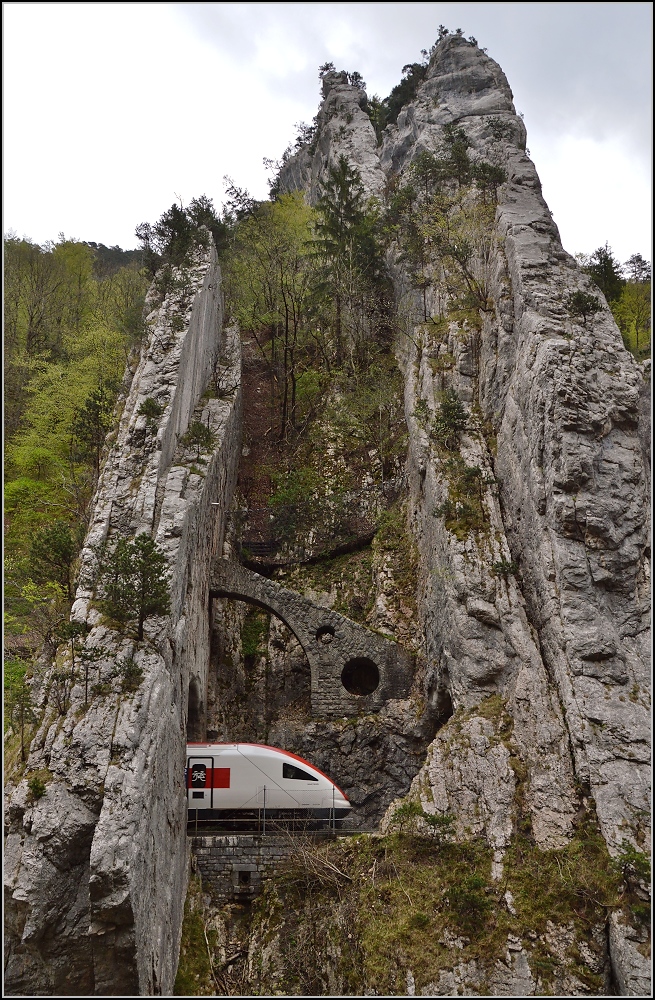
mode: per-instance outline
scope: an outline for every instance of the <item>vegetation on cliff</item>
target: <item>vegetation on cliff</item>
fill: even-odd
[[[66,624],[73,595],[77,555],[84,535],[88,508],[99,469],[101,452],[112,425],[114,404],[132,348],[138,345],[143,331],[142,309],[148,281],[135,254],[59,237],[59,241],[41,246],[10,234],[5,240],[5,649],[9,668],[5,674],[6,719],[20,729],[23,755],[27,728],[31,720],[25,679],[43,642],[62,641],[57,633]]]

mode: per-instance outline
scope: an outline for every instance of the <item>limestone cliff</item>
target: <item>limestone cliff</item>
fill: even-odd
[[[645,929],[617,906],[607,928],[599,916],[542,921],[537,930],[520,924],[508,885],[520,835],[529,836],[532,851],[578,851],[580,829],[601,828],[602,861],[626,848],[648,849],[649,688],[647,379],[626,349],[604,301],[598,314],[580,321],[566,305],[572,292],[593,290],[589,279],[563,249],[525,146],[525,131],[501,68],[473,44],[452,35],[435,45],[423,82],[378,144],[363,92],[338,72],[325,73],[316,138],[283,165],[280,190],[302,189],[316,203],[326,171],[343,155],[359,170],[366,193],[381,201],[409,176],[420,155],[442,149],[447,125],[464,130],[471,162],[489,161],[503,172],[489,227],[468,235],[478,239],[472,278],[484,292],[482,309],[457,312],[447,267],[436,265],[420,291],[396,244],[387,252],[397,310],[396,353],[404,384],[408,491],[405,560],[412,592],[398,595],[401,570],[382,546],[348,564],[337,581],[308,566],[287,571],[282,584],[335,611],[340,586],[374,593],[364,624],[393,636],[417,655],[412,697],[391,699],[375,714],[328,720],[311,716],[310,669],[291,633],[275,622],[266,636],[266,656],[256,651],[247,689],[239,635],[245,617],[225,600],[210,612],[210,564],[224,552],[225,527],[241,451],[240,343],[236,329],[223,330],[219,267],[209,253],[150,293],[147,337],[135,370],[127,375],[117,428],[100,478],[83,556],[74,617],[91,625],[86,649],[97,652],[89,699],[79,678],[63,704],[54,697],[57,674],[70,668],[65,656],[45,676],[42,688],[43,721],[31,748],[27,774],[41,775],[46,793],[36,799],[25,780],[9,790],[5,890],[8,935],[6,988],[15,995],[158,995],[172,992],[188,869],[183,774],[185,735],[252,738],[292,745],[329,771],[335,761],[347,771],[350,795],[363,818],[377,821],[391,799],[405,794],[427,814],[451,814],[462,847],[465,863],[488,862],[504,918],[489,956],[468,948],[471,938],[440,928],[438,939],[374,837],[344,846],[341,869],[321,885],[333,893],[318,921],[308,898],[286,913],[277,897],[263,901],[247,931],[235,931],[225,913],[215,918],[224,955],[244,951],[245,977],[231,992],[280,990],[307,961],[317,990],[335,993],[393,987],[396,993],[534,995],[550,992],[637,995],[648,991]],[[146,530],[166,553],[172,577],[171,612],[146,623],[146,642],[138,644],[117,633],[96,607],[99,562],[106,547]],[[367,919],[395,895],[410,902],[406,941],[419,941],[385,980],[362,959]],[[462,467],[477,470],[479,531],[457,522],[452,460],[433,433],[446,388],[466,407],[466,425],[457,444]],[[443,877],[443,893],[454,890],[437,851],[409,859],[403,871],[416,894]],[[199,460],[180,440],[193,419],[211,427],[216,445]],[[433,974],[411,963],[435,946],[441,965]],[[145,399],[153,399],[162,414],[154,420],[139,412]],[[309,943],[306,955],[292,955],[293,941]],[[206,394],[209,381],[230,388]],[[298,884],[316,886],[304,871]]]
[[[55,706],[53,670],[45,680],[44,719],[32,745],[27,767],[45,777],[45,795],[34,800],[25,778],[10,794],[5,865],[5,893],[8,940],[5,952],[5,987],[9,993],[24,995],[157,995],[170,993],[175,975],[187,874],[186,802],[181,781],[188,713],[200,710],[195,693],[206,691],[210,628],[209,565],[222,543],[225,511],[233,486],[240,438],[239,344],[234,332],[222,330],[221,274],[214,254],[201,254],[190,268],[174,272],[167,289],[150,289],[146,339],[134,373],[128,373],[117,432],[100,477],[85,545],[73,617],[92,626],[85,646],[101,654],[92,667],[89,701],[79,676],[66,703]],[[145,642],[139,644],[116,633],[94,606],[98,561],[104,546],[145,531],[152,535],[166,554],[172,577],[170,616],[147,621]],[[199,462],[180,440],[194,416],[212,429],[217,448]],[[231,394],[224,398],[200,398],[218,365],[228,371]],[[161,414],[155,421],[139,412],[148,397],[157,403]],[[68,669],[68,661],[53,666]]]
[[[562,246],[525,146],[525,129],[513,106],[511,91],[499,66],[465,39],[451,35],[435,46],[423,84],[376,148],[373,130],[356,112],[362,93],[329,74],[319,121],[327,121],[313,153],[303,149],[281,170],[280,185],[284,191],[302,182],[312,201],[325,168],[342,154],[365,171],[368,190],[381,196],[383,183],[405,178],[421,152],[437,149],[448,124],[465,130],[473,162],[487,157],[504,169],[492,232],[476,264],[491,303],[479,325],[448,314],[448,294],[437,271],[427,294],[427,317],[446,317],[446,329],[424,322],[423,307],[399,258],[391,252],[401,329],[397,356],[405,374],[413,528],[420,555],[420,613],[426,642],[426,694],[435,700],[447,689],[455,710],[471,710],[488,695],[500,694],[513,721],[512,748],[526,769],[521,791],[536,843],[545,848],[564,845],[573,833],[577,812],[591,795],[610,854],[626,840],[642,850],[648,842],[649,788],[649,474],[644,411],[640,402],[650,389],[643,371],[626,350],[606,304],[589,324],[575,319],[565,305],[569,294],[594,288]],[[449,725],[438,736],[426,767],[416,780],[426,809],[453,810],[462,828],[483,828],[496,853],[497,874],[518,817],[510,760],[492,762],[482,743],[474,754],[464,752],[450,782],[450,763],[436,763],[441,740],[450,740]],[[484,515],[490,528],[484,537],[454,532],[436,512],[450,493],[445,459],[427,430],[437,411],[446,355],[453,361],[449,383],[471,413],[460,447],[465,463],[485,471]],[[609,928],[613,967],[620,992],[637,993],[646,988],[648,965],[637,945],[641,935],[615,915]]]

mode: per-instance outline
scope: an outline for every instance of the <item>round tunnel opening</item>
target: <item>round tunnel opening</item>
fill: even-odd
[[[341,674],[341,680],[344,687],[351,694],[361,696],[369,695],[376,690],[380,682],[380,676],[378,667],[372,660],[366,657],[356,657],[349,660],[345,665]]]

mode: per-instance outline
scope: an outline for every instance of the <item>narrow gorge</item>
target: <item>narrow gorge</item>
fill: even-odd
[[[8,995],[173,995],[179,960],[189,962],[184,912],[203,920],[216,954],[206,995],[650,995],[649,883],[634,863],[650,851],[650,361],[639,364],[627,349],[601,292],[560,243],[503,70],[473,42],[447,33],[433,48],[413,95],[382,129],[359,82],[331,67],[322,70],[322,100],[311,136],[280,163],[273,192],[315,209],[338,174],[355,176],[368,203],[387,220],[383,258],[390,306],[366,380],[352,360],[372,336],[370,317],[351,335],[337,303],[337,360],[351,359],[354,384],[289,380],[300,403],[316,390],[312,447],[284,444],[285,475],[272,470],[269,346],[241,328],[225,304],[227,272],[212,245],[148,291],[145,341],[126,371],[84,542],[71,619],[89,626],[85,647],[95,652],[92,695],[78,678],[63,713],[54,705],[53,672],[69,665],[65,645],[34,687],[41,715],[23,777],[7,786],[5,869],[5,985]],[[218,906],[197,888],[187,835],[184,775],[186,740],[261,742],[300,754],[335,780],[352,802],[351,830],[313,870],[305,857],[282,869],[251,906]],[[146,618],[143,642],[117,629],[99,607],[102,559],[118,540],[144,534],[165,554],[170,576],[169,613]],[[348,391],[367,401],[368,437],[347,425]],[[343,667],[348,662],[374,664],[373,690],[350,683]],[[189,426],[207,427],[207,437],[190,444]],[[45,793],[35,798],[27,781],[37,774]]]

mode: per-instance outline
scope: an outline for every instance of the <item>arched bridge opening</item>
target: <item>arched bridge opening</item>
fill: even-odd
[[[210,597],[224,597],[246,601],[278,617],[296,637],[309,661],[311,677],[311,709],[314,716],[327,718],[357,715],[361,712],[378,711],[388,699],[404,697],[408,694],[413,674],[413,660],[411,654],[383,636],[330,610],[315,604],[299,594],[238,564],[225,560],[216,560],[212,567],[210,583]]]

